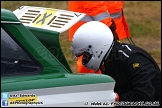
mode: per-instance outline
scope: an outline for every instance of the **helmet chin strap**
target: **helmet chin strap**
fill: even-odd
[[[104,58],[105,61],[108,57],[112,49],[115,42],[114,40],[111,45]]]

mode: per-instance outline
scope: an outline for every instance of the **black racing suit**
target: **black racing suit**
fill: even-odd
[[[116,42],[109,56],[104,62],[105,69],[106,70],[101,73],[111,76],[116,81],[114,89],[114,93],[115,92],[119,94],[119,101],[129,101],[133,102],[138,101],[142,101],[147,102],[145,101],[152,102],[159,101],[161,105],[161,71],[156,63],[152,57],[147,52],[140,48],[136,46],[128,44]]]

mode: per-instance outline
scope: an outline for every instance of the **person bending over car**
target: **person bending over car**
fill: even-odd
[[[119,102],[122,101],[126,101],[135,102],[140,101],[149,102],[153,102],[155,101],[160,103],[161,105],[161,71],[154,59],[152,58],[150,54],[143,49],[134,45],[123,43],[115,39],[111,31],[108,26],[107,27],[104,23],[97,21],[91,21],[84,24],[78,28],[76,32],[75,32],[72,40],[71,51],[76,57],[82,56],[83,54],[82,63],[86,68],[94,70],[96,72],[100,69],[101,69],[103,74],[111,76],[115,81],[114,92],[116,92],[119,96]]]

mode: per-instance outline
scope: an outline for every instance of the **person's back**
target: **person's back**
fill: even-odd
[[[114,92],[118,93],[120,97],[120,101],[145,101],[153,101],[151,102],[160,101],[161,104],[161,71],[156,62],[151,56],[149,53],[139,47],[129,44],[123,43],[119,43],[117,42],[114,46],[109,56],[105,61],[104,66],[105,64],[105,70],[107,70],[102,73],[110,76],[114,78],[116,82],[114,90]],[[113,67],[115,66],[116,68]]]

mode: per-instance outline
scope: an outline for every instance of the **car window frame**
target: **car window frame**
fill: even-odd
[[[6,28],[4,24],[12,24],[10,25],[14,24],[18,25],[22,24],[19,22],[15,22],[1,21],[1,27],[13,40],[14,41],[15,41],[18,46],[19,44],[19,47],[32,59],[30,60],[34,60],[32,61],[36,63],[35,64],[39,66],[39,69],[37,71],[33,72],[28,72],[18,73],[12,74],[8,74],[2,75],[1,73],[1,77],[5,77],[16,76],[20,76],[33,75],[40,74],[43,69],[43,65],[37,61],[29,51],[15,38],[13,33],[9,32],[11,31],[7,29],[9,28]]]

